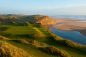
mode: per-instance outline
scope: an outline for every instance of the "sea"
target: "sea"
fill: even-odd
[[[83,20],[86,21],[86,15],[57,15],[52,17],[56,18],[60,18],[69,19],[79,20]]]

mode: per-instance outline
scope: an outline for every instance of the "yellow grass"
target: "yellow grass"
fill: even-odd
[[[4,42],[5,43],[0,43],[0,57],[33,57],[30,55],[25,51],[20,48],[19,48],[8,43]]]

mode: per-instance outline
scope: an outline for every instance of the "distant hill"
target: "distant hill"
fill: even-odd
[[[12,23],[10,24],[19,23],[23,23],[23,24],[28,22],[33,23],[39,23],[44,26],[51,25],[55,24],[56,22],[57,21],[47,16],[40,15],[36,15],[24,16],[19,16],[11,15],[7,15],[5,16],[0,16],[0,23],[4,23],[8,24]]]

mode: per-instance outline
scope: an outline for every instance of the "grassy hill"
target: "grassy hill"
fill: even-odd
[[[0,27],[0,47],[4,47],[2,48],[0,48],[1,52],[0,50],[0,57],[84,57],[86,56],[85,52],[86,54],[86,46],[83,46],[71,41],[63,39],[63,38],[58,36],[54,34],[46,28],[47,24],[43,25],[43,23],[39,23],[43,21],[44,23],[44,19],[46,21],[45,17],[46,18],[50,19],[48,17],[39,15],[25,16],[11,16],[7,15],[9,16],[3,16],[3,21],[3,23],[1,19],[2,19],[1,17],[0,22],[1,20]],[[50,25],[54,24],[54,20],[52,23],[47,23]],[[8,18],[11,22],[7,22]]]

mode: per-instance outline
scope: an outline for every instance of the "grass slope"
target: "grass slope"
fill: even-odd
[[[13,24],[13,20],[12,19],[8,19],[12,21],[11,24],[4,24],[2,25],[1,23],[0,28],[0,43],[1,41],[0,47],[4,47],[5,48],[0,48],[1,52],[0,50],[0,56],[5,57],[29,57],[27,56],[32,57],[84,57],[86,56],[85,52],[86,54],[86,46],[82,46],[78,44],[68,40],[66,40],[60,37],[55,35],[49,31],[50,30],[44,28],[37,23],[35,22],[39,19],[43,17],[42,16],[38,17],[39,16],[25,16],[19,17],[18,18],[20,19],[16,20],[15,21]],[[15,26],[14,23],[16,24],[15,22],[24,22],[28,25],[21,25],[20,23],[16,25]],[[6,43],[6,44],[4,43],[5,41]],[[16,55],[13,55],[14,54]]]

